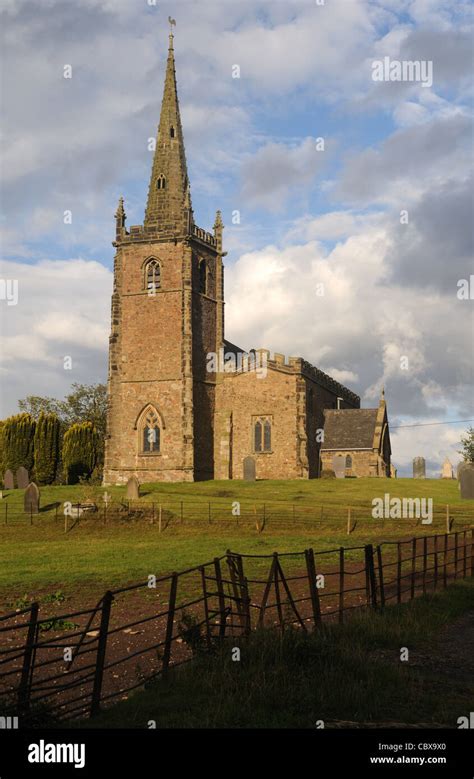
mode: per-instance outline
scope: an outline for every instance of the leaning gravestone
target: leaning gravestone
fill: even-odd
[[[335,473],[336,478],[345,478],[345,466],[346,458],[342,456],[334,456],[333,461],[333,469]]]
[[[131,476],[127,482],[126,489],[126,495],[127,499],[132,500],[138,500],[140,496],[140,485],[138,480],[136,476]]]
[[[40,492],[38,486],[32,481],[28,486],[25,491],[24,498],[24,511],[28,513],[35,514],[39,513]]]
[[[426,478],[426,467],[425,458],[421,457],[415,457],[413,460],[413,478]]]
[[[243,476],[244,480],[251,481],[256,481],[256,466],[255,459],[249,456],[243,459]]]
[[[28,472],[26,468],[21,466],[16,470],[16,475],[17,487],[20,489],[26,489],[29,484],[29,477]]]
[[[5,472],[4,477],[4,487],[9,490],[14,488],[14,477],[13,472],[9,469]]]
[[[459,475],[460,477],[460,484],[461,498],[466,499],[474,499],[474,463],[465,463],[466,467],[462,468]]]
[[[456,477],[459,482],[460,480],[460,475],[462,471],[466,468],[468,468],[473,464],[467,461],[461,461],[457,466],[456,473]]]
[[[454,478],[453,477],[453,470],[452,465],[448,457],[447,456],[443,464],[442,469],[441,478],[450,479]]]

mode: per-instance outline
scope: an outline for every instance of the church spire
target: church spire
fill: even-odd
[[[161,111],[144,222],[145,226],[154,228],[160,232],[178,234],[186,231],[187,216],[185,212],[189,186],[183,136],[177,91],[173,42],[174,36],[170,30],[168,55]]]

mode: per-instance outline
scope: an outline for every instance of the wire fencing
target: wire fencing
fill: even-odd
[[[228,638],[243,638],[258,628],[273,627],[284,632],[290,625],[305,632],[319,629],[323,622],[342,622],[356,609],[381,609],[389,602],[401,603],[427,592],[447,587],[449,582],[474,575],[474,530],[467,529],[453,533],[414,537],[409,539],[316,551],[311,548],[299,552],[250,555],[228,550],[225,555],[188,569],[163,576],[150,575],[146,581],[106,592],[95,607],[56,615],[42,616],[38,602],[0,617],[0,692],[4,714],[12,713],[30,723],[92,717],[105,707],[203,653],[212,653]]]

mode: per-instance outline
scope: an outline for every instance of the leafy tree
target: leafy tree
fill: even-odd
[[[99,438],[96,430],[92,422],[84,422],[79,424],[73,424],[66,432],[63,439],[62,455],[64,475],[64,480],[69,484],[73,484],[78,482],[82,478],[89,479],[97,463]]]
[[[15,473],[20,466],[24,466],[30,475],[33,469],[34,457],[34,439],[36,423],[33,417],[27,413],[23,413],[7,418],[3,423],[3,451],[4,465],[5,469],[10,469]]]
[[[35,477],[37,482],[44,485],[53,483],[56,477],[58,467],[59,455],[59,445],[60,423],[57,414],[41,412],[38,419],[35,432],[34,443],[34,463]]]
[[[470,462],[474,462],[474,428],[470,427],[466,432],[465,436],[461,438],[462,450],[459,450],[459,452],[463,457],[464,461]]]

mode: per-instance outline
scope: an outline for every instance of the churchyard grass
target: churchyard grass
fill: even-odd
[[[460,500],[457,480],[349,479],[345,480],[277,481],[248,482],[236,481],[142,485],[140,503],[183,503],[185,519],[187,509],[198,517],[200,508],[203,521],[186,520],[182,523],[176,522],[160,533],[156,522],[152,525],[145,521],[104,523],[92,516],[65,531],[61,504],[56,515],[55,505],[68,500],[74,502],[93,498],[102,509],[105,491],[116,501],[125,500],[125,487],[57,486],[41,488],[41,511],[31,519],[23,514],[23,490],[8,491],[0,504],[0,606],[22,596],[61,590],[68,594],[80,588],[98,595],[108,588],[143,579],[151,573],[161,574],[207,561],[229,548],[242,553],[269,554],[273,552],[303,551],[308,546],[318,550],[376,542],[383,539],[406,538],[424,533],[445,532],[443,514],[446,504],[462,510],[464,519],[454,530],[468,526],[474,520],[474,502]],[[386,493],[398,497],[431,497],[440,514],[433,526],[424,526],[411,520],[375,522],[371,517],[371,500]],[[254,522],[238,522],[232,514],[232,504],[235,500],[256,508],[257,516],[261,516],[263,504],[267,504],[270,518],[262,533],[258,531]],[[207,523],[209,501],[228,511],[228,521]],[[349,506],[355,507],[357,523],[353,533],[347,535],[346,511]],[[298,522],[298,511],[299,507],[315,507],[314,521]],[[289,516],[284,523],[272,522],[271,513],[279,509]],[[328,518],[318,524],[320,506],[328,509]],[[341,511],[339,519],[330,519],[331,510]],[[296,521],[292,521],[292,505],[296,507]],[[5,525],[5,503],[8,507]]]

